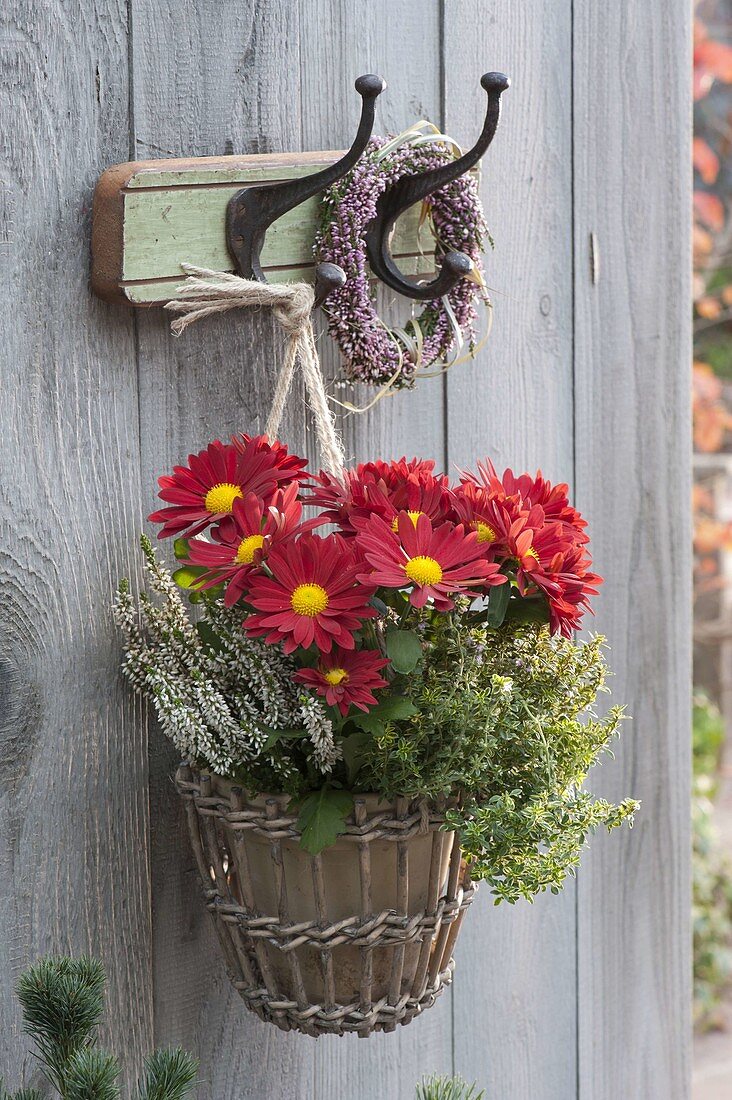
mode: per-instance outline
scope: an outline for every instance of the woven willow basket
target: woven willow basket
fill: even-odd
[[[475,893],[454,834],[441,829],[445,816],[429,804],[411,805],[403,798],[387,804],[370,794],[355,799],[354,813],[336,844],[313,857],[300,848],[295,816],[287,812],[288,796],[263,796],[247,801],[242,789],[215,775],[202,774],[183,763],[175,781],[185,805],[191,839],[208,906],[214,920],[232,982],[252,1011],[284,1030],[294,1029],[309,1035],[356,1032],[361,1036],[407,1023],[431,1005],[453,977],[452,952],[463,916]]]

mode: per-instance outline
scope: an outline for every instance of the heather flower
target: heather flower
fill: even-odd
[[[330,294],[325,308],[331,334],[340,347],[347,380],[382,385],[389,383],[398,388],[413,386],[417,369],[446,361],[461,342],[471,351],[475,344],[476,298],[481,292],[477,284],[462,278],[446,297],[428,302],[419,316],[399,329],[388,329],[378,317],[375,306],[375,294],[366,258],[365,229],[376,213],[378,199],[388,186],[401,178],[431,170],[448,162],[453,156],[452,148],[439,138],[419,145],[401,144],[382,154],[386,139],[374,138],[352,171],[325,193],[323,201],[323,227],[314,244],[316,261],[340,264],[348,277],[345,285]],[[482,270],[483,237],[486,231],[476,180],[468,173],[426,198],[424,207],[430,215],[440,255],[455,249],[468,254],[478,270]]]

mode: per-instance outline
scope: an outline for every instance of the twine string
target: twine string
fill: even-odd
[[[208,316],[239,308],[270,308],[286,334],[287,340],[284,360],[277,379],[272,405],[264,430],[271,441],[277,437],[284,410],[298,363],[302,372],[324,466],[339,478],[343,474],[345,458],[342,445],[326,395],[311,319],[314,302],[313,288],[304,283],[272,284],[245,279],[233,274],[182,264],[187,277],[184,283],[176,289],[176,298],[166,303],[165,308],[179,314],[171,323],[171,331],[178,337],[190,325]]]

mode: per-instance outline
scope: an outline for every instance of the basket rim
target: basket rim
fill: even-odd
[[[242,785],[209,769],[204,769],[187,759],[178,766],[175,778],[176,787],[181,797],[194,802],[198,814],[221,818],[226,825],[236,831],[250,831],[270,839],[301,839],[301,831],[297,828],[298,814],[287,811],[293,796],[285,793],[262,793],[251,799]],[[445,828],[445,811],[454,801],[445,799],[433,800],[400,796],[387,800],[372,792],[348,792],[353,795],[354,809],[345,820],[344,829],[337,840],[362,842],[383,839],[404,840]]]

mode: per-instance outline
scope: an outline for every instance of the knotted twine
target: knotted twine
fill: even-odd
[[[208,316],[234,309],[270,307],[287,336],[285,358],[277,380],[271,408],[264,431],[270,440],[276,439],[298,362],[302,372],[324,466],[337,477],[341,477],[344,470],[344,451],[327,399],[311,319],[314,302],[313,288],[305,283],[272,284],[246,279],[230,273],[181,264],[188,277],[175,291],[177,298],[166,303],[165,308],[180,314],[171,324],[172,331],[177,337],[190,325]]]

